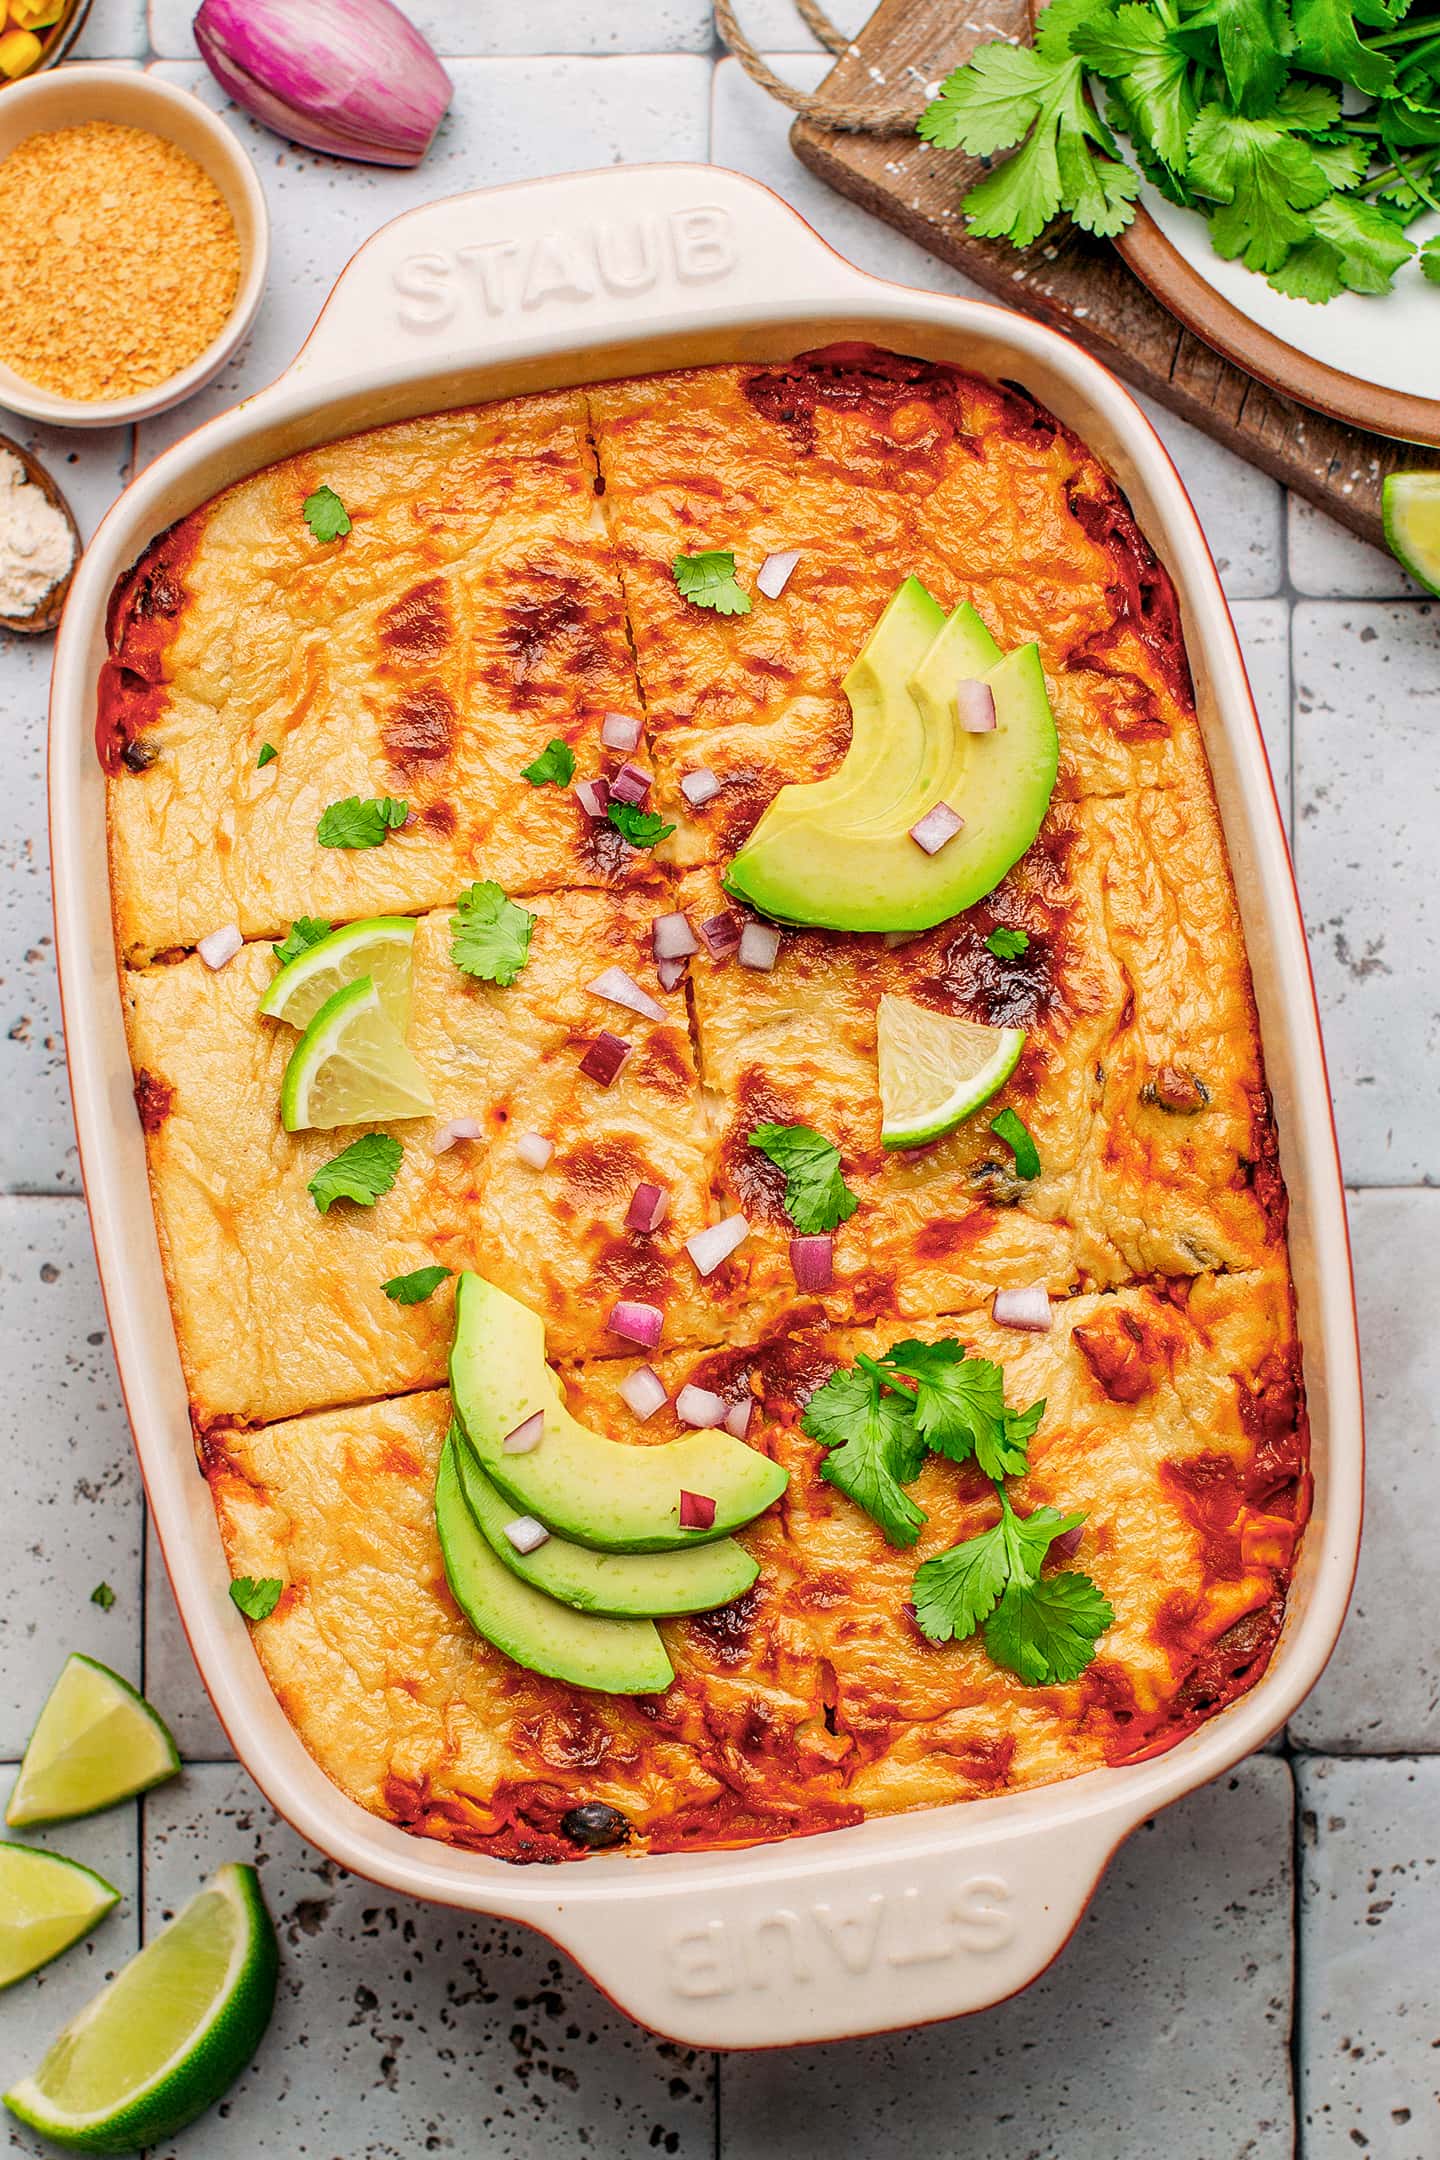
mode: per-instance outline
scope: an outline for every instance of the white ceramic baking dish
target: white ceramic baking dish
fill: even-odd
[[[1145,1817],[1234,1763],[1280,1728],[1318,1676],[1341,1624],[1357,1554],[1362,1482],[1361,1404],[1352,1284],[1335,1136],[1300,909],[1251,695],[1211,555],[1169,457],[1128,392],[1085,352],[1019,314],[875,281],[844,262],[768,190],[723,170],[676,166],[610,170],[454,197],[411,212],[378,232],[351,261],[296,362],[271,386],[177,444],[139,477],[112,510],[77,571],[56,653],[51,712],[50,793],[59,962],[75,1115],[100,1270],[135,1442],[165,1557],[198,1666],[238,1754],[276,1809],[309,1841],[362,1875],[402,1892],[529,1923],[563,1946],[622,2008],[660,2032],[699,2046],[764,2046],[858,2034],[974,2011],[1027,1985],[1066,1942],[1116,1844]],[[367,426],[501,395],[713,360],[776,360],[821,343],[853,337],[1019,381],[1091,443],[1120,483],[1179,588],[1203,721],[1248,937],[1292,1211],[1292,1245],[1314,1446],[1315,1503],[1280,1645],[1261,1684],[1164,1756],[1035,1791],[891,1819],[744,1851],[521,1868],[409,1836],[351,1804],[313,1764],[273,1698],[234,1606],[207,1487],[198,1472],[153,1222],[117,985],[107,881],[103,783],[92,740],[106,601],[116,577],[163,528],[234,480],[291,452]]]

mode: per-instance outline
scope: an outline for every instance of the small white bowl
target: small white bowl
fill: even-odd
[[[133,127],[169,140],[194,159],[220,189],[235,223],[242,261],[237,292],[227,320],[216,338],[182,371],[131,396],[106,400],[70,399],[51,393],[0,362],[0,405],[40,421],[63,426],[95,428],[132,424],[176,405],[213,379],[249,332],[262,298],[269,255],[269,221],[265,198],[251,162],[227,126],[190,93],[135,68],[69,63],[53,71],[15,82],[0,96],[0,161],[31,135],[96,120]]]

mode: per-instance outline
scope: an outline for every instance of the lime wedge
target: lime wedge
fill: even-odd
[[[1406,570],[1425,588],[1440,597],[1440,470],[1393,473],[1385,478],[1382,497],[1384,533],[1388,547]]]
[[[0,1988],[6,1987],[49,1962],[89,1931],[117,1902],[121,1893],[93,1871],[60,1855],[14,1843],[0,1842]]]
[[[412,953],[416,922],[408,917],[376,917],[342,926],[299,954],[276,973],[259,1005],[259,1012],[303,1030],[318,1011],[337,991],[367,975],[375,984],[385,1014],[403,1036],[410,1016]]]
[[[353,1123],[402,1119],[432,1114],[434,1105],[425,1077],[386,1011],[374,981],[366,975],[335,993],[313,1015],[291,1057],[282,1082],[281,1109],[285,1130],[330,1129]]]
[[[1018,1028],[999,1029],[941,1014],[887,992],[881,996],[877,1017],[879,1079],[882,1111],[882,1143],[888,1148],[913,1148],[945,1136],[994,1095],[1016,1067],[1027,1036]]]
[[[77,1653],[68,1657],[32,1732],[6,1810],[6,1822],[13,1827],[33,1826],[97,1812],[162,1782],[180,1770],[179,1757],[168,1729],[145,1700],[123,1679],[99,1662]]]
[[[37,2071],[4,2094],[5,2104],[15,2116],[62,2145],[89,2152],[130,2153],[160,2142],[193,2120],[224,2093],[252,2057],[272,2013],[278,1966],[276,1938],[252,1867],[229,1864],[60,2032]]]

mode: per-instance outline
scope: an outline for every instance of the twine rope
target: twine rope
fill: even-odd
[[[849,133],[894,134],[912,132],[925,100],[880,106],[851,99],[801,92],[771,69],[737,21],[733,0],[713,0],[715,21],[723,43],[755,84],[805,119],[826,128]],[[818,42],[836,58],[855,52],[854,44],[828,17],[816,0],[793,0],[797,11]]]

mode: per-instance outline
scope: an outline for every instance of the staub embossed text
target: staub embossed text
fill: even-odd
[[[660,214],[596,220],[580,226],[551,229],[523,237],[499,237],[465,242],[450,252],[422,252],[405,257],[393,273],[398,322],[409,331],[444,330],[466,306],[476,306],[487,319],[559,306],[582,306],[602,296],[621,298],[654,292],[670,283],[691,286],[725,278],[736,266],[738,254],[729,212],[717,205],[697,204]]]
[[[667,1949],[667,1976],[674,1993],[690,1998],[728,1996],[745,1989],[757,1990],[833,1980],[840,1975],[864,1976],[878,1969],[933,1964],[1001,1949],[1013,1941],[1016,1924],[1009,1885],[996,1875],[975,1875],[938,1900],[911,1886],[897,1893],[871,1892],[848,1901],[839,1897],[786,1906],[743,1918],[715,1919],[672,1937]]]

